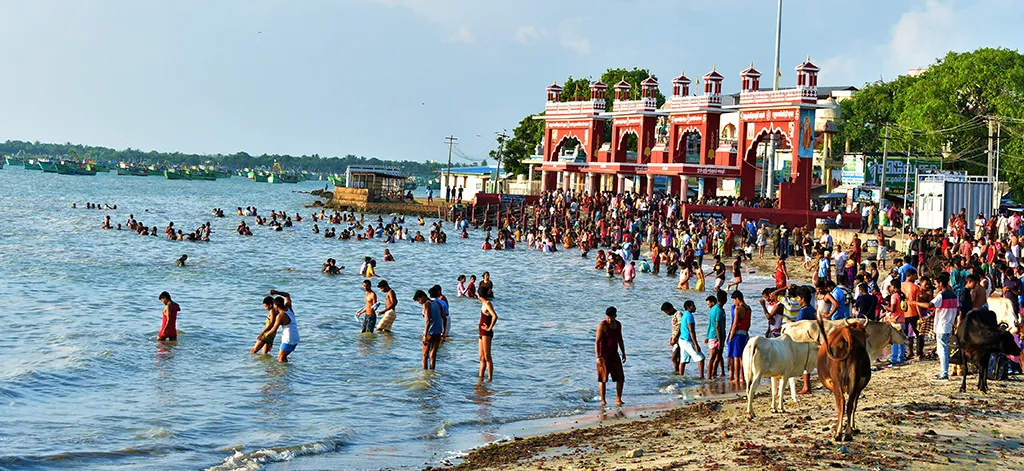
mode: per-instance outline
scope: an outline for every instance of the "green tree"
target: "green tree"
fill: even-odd
[[[833,150],[841,152],[847,140],[852,151],[881,151],[884,143],[884,123],[890,123],[889,151],[943,154],[945,169],[967,170],[970,174],[986,174],[987,168],[988,119],[1000,123],[1000,178],[1008,180],[1015,196],[1024,198],[1024,74],[1024,56],[1017,51],[1000,48],[983,48],[972,52],[950,52],[918,77],[901,76],[891,82],[877,82],[866,86],[851,100],[843,101],[838,136]]]

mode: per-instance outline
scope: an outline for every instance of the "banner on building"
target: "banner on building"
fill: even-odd
[[[912,193],[915,189],[915,173],[934,173],[939,171],[942,166],[941,159],[932,157],[888,157],[884,171],[885,175],[885,191],[890,194],[902,195],[905,191]],[[872,185],[880,185],[883,168],[883,162],[881,157],[866,157],[865,162],[865,184]]]

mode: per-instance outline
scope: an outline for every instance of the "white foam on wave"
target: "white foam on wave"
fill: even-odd
[[[257,470],[269,463],[289,461],[299,456],[318,455],[337,451],[342,445],[341,441],[333,440],[317,442],[293,446],[263,449],[247,452],[238,450],[232,455],[224,459],[221,464],[206,469],[206,471],[252,471]]]

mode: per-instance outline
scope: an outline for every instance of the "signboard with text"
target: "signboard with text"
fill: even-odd
[[[915,173],[933,173],[939,171],[942,166],[941,159],[932,157],[889,157],[886,162],[885,171],[885,192],[892,194],[904,194],[904,190],[912,193],[915,189]],[[873,185],[880,185],[883,168],[881,157],[870,156],[864,158],[864,184]]]

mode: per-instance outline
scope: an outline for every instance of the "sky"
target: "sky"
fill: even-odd
[[[399,160],[447,160],[446,135],[459,138],[457,160],[482,159],[494,145],[495,131],[511,131],[522,117],[543,110],[546,85],[570,77],[597,77],[607,68],[647,68],[660,79],[663,93],[671,93],[670,80],[684,70],[693,79],[715,68],[725,76],[724,91],[739,91],[739,72],[752,62],[769,79],[773,67],[776,2],[771,0],[512,0],[314,0],[290,1],[255,0],[0,0],[0,112],[0,138],[195,153],[359,155]],[[808,57],[820,67],[819,85],[860,85],[880,79],[889,80],[914,68],[927,66],[950,50],[969,51],[983,46],[1022,49],[1024,10],[1018,0],[784,0],[781,48],[781,87],[795,84],[794,67]]]

